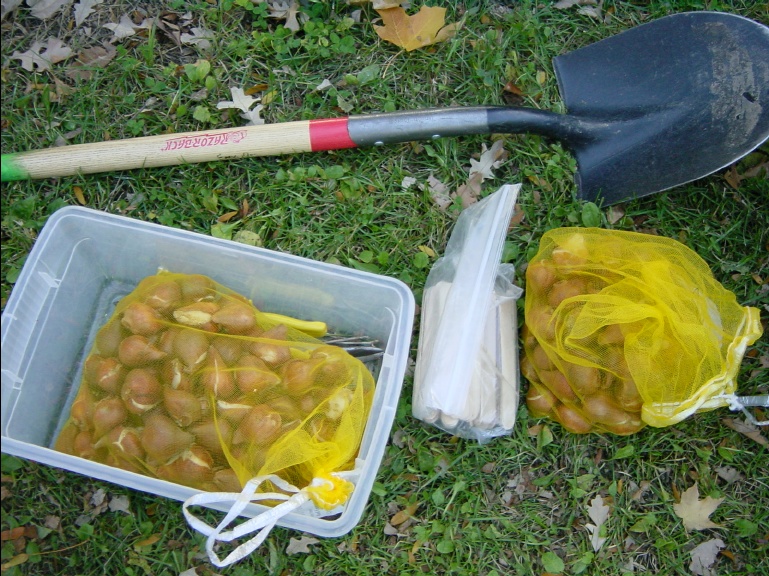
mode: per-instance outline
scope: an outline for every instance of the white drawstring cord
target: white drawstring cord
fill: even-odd
[[[748,410],[747,407],[769,407],[769,395],[751,396],[738,396],[734,394],[722,394],[713,398],[722,399],[727,403],[730,410],[735,411],[741,411],[750,423],[757,426],[769,426],[769,420],[758,421]]]
[[[310,500],[309,490],[331,481],[321,478],[315,478],[308,487],[300,489],[272,473],[249,480],[240,493],[230,492],[207,492],[194,495],[186,500],[183,505],[183,513],[190,526],[207,537],[206,544],[206,551],[212,564],[218,567],[228,566],[244,558],[260,546],[280,519]],[[195,516],[188,510],[189,506],[210,504],[232,502],[230,509],[220,523],[215,527],[209,525]],[[282,500],[283,502],[248,520],[229,531],[225,531],[226,527],[241,514],[250,503],[266,500]],[[223,561],[213,549],[217,541],[228,542],[253,532],[257,532],[255,536],[231,552]],[[257,493],[258,488],[267,480],[279,489],[291,494],[273,492]],[[358,470],[329,474],[342,480],[353,481],[359,474]]]

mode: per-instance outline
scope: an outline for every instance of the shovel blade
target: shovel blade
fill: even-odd
[[[711,12],[677,13],[553,59],[563,101],[570,115],[605,122],[606,128],[601,137],[573,149],[578,163],[578,198],[612,204],[658,192],[701,178],[730,165],[762,144],[769,136],[769,27],[740,16]]]

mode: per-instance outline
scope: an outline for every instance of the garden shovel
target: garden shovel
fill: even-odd
[[[769,28],[742,16],[712,12],[690,12],[664,17],[554,59],[554,69],[568,114],[518,107],[482,107],[429,109],[292,122],[147,137],[62,147],[2,155],[2,181],[51,177],[249,157],[330,150],[472,134],[503,133],[533,133],[561,141],[576,156],[578,198],[610,204],[668,189],[707,175],[725,167],[757,148],[769,137]]]

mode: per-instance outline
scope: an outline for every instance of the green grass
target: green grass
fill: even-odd
[[[177,574],[196,566],[199,574],[459,574],[543,574],[548,551],[562,559],[567,574],[689,574],[689,550],[712,537],[721,537],[727,547],[718,560],[718,573],[768,574],[769,500],[767,449],[723,425],[726,409],[698,415],[668,429],[646,429],[631,437],[569,435],[556,424],[531,419],[523,407],[512,435],[484,445],[454,438],[411,418],[411,376],[405,382],[391,441],[360,525],[347,536],[312,544],[310,554],[286,555],[288,540],[302,535],[278,527],[251,558],[229,569],[215,570],[204,560],[204,539],[185,525],[179,503],[3,455],[2,529],[36,526],[25,539],[2,541],[2,563],[27,552],[28,560],[7,574]],[[119,42],[117,58],[85,80],[67,79],[65,62],[44,73],[24,72],[10,54],[55,35],[77,50],[110,38],[101,24],[116,20],[132,6],[158,15],[161,3],[124,1],[96,7],[90,37],[78,33],[70,12],[41,23],[20,9],[2,23],[2,148],[4,153],[47,147],[66,134],[73,143],[240,125],[239,116],[216,111],[216,102],[230,99],[229,87],[265,84],[275,95],[262,114],[269,123],[341,115],[342,104],[353,114],[438,106],[504,103],[503,86],[511,81],[524,92],[524,105],[562,111],[550,58],[665,14],[693,9],[723,10],[761,19],[761,3],[749,0],[606,2],[607,23],[541,2],[523,0],[503,9],[490,2],[449,2],[448,21],[463,20],[463,28],[452,41],[407,54],[379,40],[370,24],[376,13],[364,5],[360,24],[349,20],[354,10],[344,2],[303,2],[308,19],[301,33],[289,34],[258,5],[248,11],[235,2],[163,2],[168,9],[194,12],[197,22],[217,32],[210,53],[178,48],[160,31]],[[434,257],[425,260],[423,246],[441,256],[460,208],[439,211],[425,189],[400,186],[407,175],[424,186],[431,174],[454,190],[466,180],[469,161],[491,137],[477,136],[375,148],[2,184],[2,306],[47,216],[83,195],[88,207],[232,239],[245,230],[259,235],[263,247],[401,278],[419,298]],[[764,173],[730,188],[721,172],[666,193],[623,204],[624,218],[610,225],[607,212],[573,200],[575,162],[561,146],[534,136],[504,135],[509,158],[483,186],[484,195],[506,182],[524,183],[519,201],[526,218],[508,234],[507,259],[516,264],[519,281],[545,230],[583,224],[656,233],[683,241],[707,261],[716,276],[744,304],[760,307],[766,325],[769,270],[769,187]],[[726,497],[712,518],[722,529],[687,534],[672,508],[675,496],[697,481],[701,496]],[[769,375],[760,360],[769,356],[766,336],[750,349],[739,379],[742,394],[769,393]],[[588,502],[599,494],[612,502],[605,545],[593,554],[586,525]],[[91,496],[99,490],[130,500],[130,513],[108,510],[93,515]],[[417,506],[412,518],[388,536],[385,523],[407,506]],[[184,68],[203,57],[211,63],[210,73],[201,79]],[[216,220],[246,202],[250,214],[223,224]],[[766,147],[738,165],[739,173],[768,158]],[[739,470],[741,478],[728,484],[715,471],[725,465]],[[57,103],[53,79],[65,82],[75,90]],[[328,91],[313,91],[326,78],[336,85]],[[547,425],[537,437],[527,431],[536,424]],[[417,320],[410,357],[416,358]],[[640,498],[633,497],[642,484],[649,487]]]

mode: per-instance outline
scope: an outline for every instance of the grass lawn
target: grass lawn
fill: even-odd
[[[288,554],[289,542],[304,535],[277,527],[253,556],[230,568],[216,569],[205,560],[204,538],[186,525],[179,503],[9,456],[2,456],[2,564],[6,574],[244,575],[249,574],[521,574],[690,574],[691,550],[716,537],[724,544],[712,567],[716,574],[769,575],[769,447],[727,426],[726,418],[742,419],[725,409],[699,414],[669,429],[646,428],[633,436],[573,435],[552,422],[531,418],[522,405],[513,434],[484,445],[452,437],[411,417],[412,372],[408,373],[388,447],[361,524],[345,537],[308,543],[306,551]],[[463,23],[453,39],[407,53],[379,38],[372,27],[378,17],[370,3],[301,1],[298,32],[286,29],[286,14],[271,13],[267,4],[238,0],[164,1],[117,0],[94,5],[89,15],[71,6],[44,19],[34,17],[25,3],[2,20],[2,153],[132,137],[239,126],[246,122],[235,109],[217,109],[218,102],[232,100],[231,86],[260,99],[266,123],[429,107],[516,104],[563,112],[551,58],[669,13],[708,8],[766,20],[765,3],[753,0],[606,0],[600,18],[544,0],[446,2],[446,21]],[[507,156],[480,189],[484,197],[504,183],[522,183],[519,216],[508,235],[503,259],[516,265],[518,286],[544,232],[555,227],[588,225],[658,234],[682,241],[705,259],[717,279],[745,305],[760,307],[764,326],[769,316],[769,148],[765,147],[729,169],[667,192],[608,208],[574,201],[576,162],[561,145],[533,135],[485,135],[358,149],[3,183],[1,293],[3,308],[45,219],[61,206],[79,205],[399,278],[412,289],[419,303],[430,266],[441,256],[462,206],[458,197],[442,208],[434,194],[442,185],[449,196],[467,181],[470,162],[501,137]],[[724,498],[710,518],[720,527],[688,533],[672,507],[682,493],[696,482],[701,497]],[[769,394],[769,341],[765,336],[748,350],[739,378],[740,394]],[[16,55],[50,39],[60,39],[74,55],[44,69],[25,70]],[[599,551],[591,547],[588,508],[597,495],[611,506]],[[78,54],[101,46],[100,60],[78,65]],[[419,322],[416,318],[410,359],[415,360]],[[199,29],[213,31],[205,47]]]

